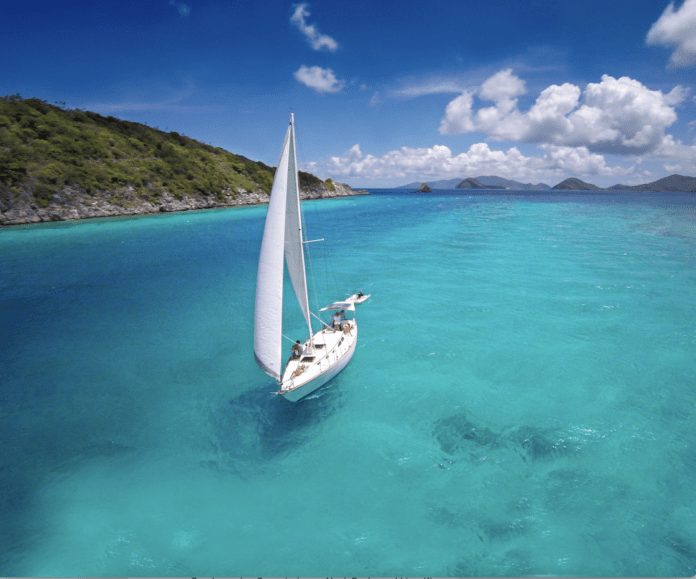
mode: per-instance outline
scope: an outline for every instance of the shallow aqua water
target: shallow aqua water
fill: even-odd
[[[256,366],[252,353],[254,285],[265,207],[0,230],[0,290],[3,342],[0,359],[0,575],[201,576],[508,576],[512,575],[693,576],[696,570],[696,198],[686,195],[452,195],[381,195],[306,203],[305,216],[310,239],[327,238],[310,246],[319,307],[360,290],[373,295],[357,312],[360,331],[357,353],[342,375],[297,405],[268,394],[276,387]],[[298,313],[287,318],[289,334],[301,337]]]

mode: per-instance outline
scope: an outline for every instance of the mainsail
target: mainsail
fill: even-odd
[[[280,380],[282,371],[282,321],[283,299],[283,264],[285,259],[297,298],[311,333],[311,325],[306,283],[302,233],[299,206],[299,188],[296,166],[294,119],[292,115],[274,179],[263,237],[258,270],[255,315],[254,352],[257,363],[269,375]]]

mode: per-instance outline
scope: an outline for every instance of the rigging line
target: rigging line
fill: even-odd
[[[310,312],[312,316],[313,316],[318,320],[319,320],[324,327],[329,327],[330,325],[325,322],[318,316],[312,312]]]
[[[324,273],[325,291],[327,296],[331,294],[330,289],[328,282],[328,266],[326,254],[327,255],[326,246],[322,246],[321,256],[323,256],[324,269]],[[322,237],[321,241],[325,241],[325,236],[323,228],[323,222],[320,214],[318,210],[314,213],[320,217],[316,221],[319,225],[319,227],[315,227],[315,229],[319,230],[319,234],[323,236]],[[315,299],[317,299],[317,311],[319,311],[318,296],[316,288],[316,281],[314,278]]]
[[[307,242],[303,246],[306,252],[310,268],[312,283],[314,292],[315,304],[316,310],[319,311],[317,293],[316,287],[316,283],[310,251]],[[303,211],[300,211],[302,221],[303,229],[306,233],[306,225]]]
[[[306,253],[310,268],[310,276],[311,276],[314,293],[316,311],[319,312],[318,297],[316,283],[311,256],[311,253],[308,246],[307,240],[305,239],[302,246]],[[295,129],[295,135],[296,153],[299,152],[300,159],[303,166],[306,166],[306,162],[303,151],[302,145]],[[300,202],[299,210],[304,237],[306,238],[307,231],[305,218],[303,209],[302,208],[302,203]],[[299,180],[299,167],[298,169],[298,182]],[[301,196],[301,186],[300,188],[300,198]]]
[[[307,252],[307,255],[310,266],[312,283],[314,295],[315,307],[317,312],[319,312],[318,294],[316,284],[316,278],[314,274],[313,264],[311,256],[311,252],[309,250],[308,244],[305,244]],[[303,224],[303,230],[306,231],[306,226],[304,214],[302,211],[301,213]]]
[[[325,291],[327,296],[329,296],[333,293],[329,283],[329,269],[326,249],[324,246],[322,253],[324,264],[324,271]],[[304,154],[302,144],[297,137],[297,132],[295,132],[296,145],[296,149],[299,154],[302,165],[306,167],[307,163]],[[312,280],[314,288],[314,294],[317,311],[319,311],[318,294],[316,287],[316,280],[312,269]],[[337,286],[336,274],[334,270],[332,273],[334,289],[335,290]],[[303,227],[306,231],[304,220],[304,213],[301,209],[301,214],[303,221]],[[323,223],[320,216],[317,221],[321,226]],[[324,237],[323,229],[319,228],[320,229],[319,233]]]

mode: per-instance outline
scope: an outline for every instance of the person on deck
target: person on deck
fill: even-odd
[[[297,359],[301,357],[302,355],[303,349],[301,344],[299,340],[298,339],[294,345],[293,343],[292,349],[291,347],[292,353],[291,358],[293,359]]]

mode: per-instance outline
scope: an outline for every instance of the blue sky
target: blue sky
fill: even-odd
[[[676,173],[696,176],[696,0],[585,0],[389,1],[315,2],[178,0],[47,2],[5,0],[0,8],[0,94],[20,94],[174,131],[275,166],[290,111],[296,114],[300,163],[305,170],[359,187],[395,186],[411,182],[495,174],[526,182],[555,184],[571,175],[602,186],[643,183]]]

